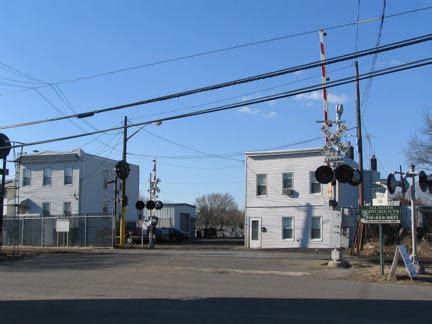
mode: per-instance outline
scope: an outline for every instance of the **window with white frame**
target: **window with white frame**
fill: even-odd
[[[23,180],[22,185],[25,186],[30,186],[31,184],[31,170],[26,168],[23,171]]]
[[[71,202],[64,202],[63,205],[63,215],[66,216],[71,216]]]
[[[311,171],[310,174],[310,193],[312,194],[321,193],[321,183],[318,182],[315,176],[315,172],[313,171]]]
[[[282,238],[286,240],[292,240],[293,238],[293,232],[294,228],[293,217],[283,217],[282,220]]]
[[[311,232],[311,239],[314,240],[320,240],[322,237],[322,217],[320,216],[314,216],[312,217]]]
[[[282,174],[282,194],[291,194],[293,189],[293,172],[287,172]]]
[[[52,169],[50,168],[44,168],[43,171],[43,186],[50,186],[52,183]]]
[[[46,202],[42,203],[42,215],[45,216],[49,216],[50,214],[50,203]]]
[[[73,168],[71,167],[65,167],[64,170],[64,185],[71,185],[73,182]]]
[[[257,185],[256,192],[257,196],[260,196],[267,195],[267,175],[265,174],[258,174],[256,178],[257,180]]]

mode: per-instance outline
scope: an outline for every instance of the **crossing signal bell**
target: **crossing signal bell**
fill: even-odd
[[[387,188],[390,194],[394,194],[396,189],[398,186],[401,187],[403,193],[404,193],[408,190],[409,186],[410,186],[408,181],[406,178],[402,178],[402,180],[397,181],[395,178],[394,174],[390,173],[387,178]]]
[[[362,182],[362,174],[358,169],[354,169],[348,165],[344,164],[338,166],[334,171],[331,167],[324,165],[317,168],[315,172],[315,177],[319,183],[325,184],[329,183],[335,179],[342,183],[349,183],[350,185],[357,186]]]
[[[429,193],[432,193],[432,174],[428,175],[423,171],[420,171],[419,176],[419,185],[422,192],[426,192],[426,190],[429,190]]]

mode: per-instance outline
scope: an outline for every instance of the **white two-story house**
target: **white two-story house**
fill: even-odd
[[[338,183],[336,187],[336,198],[339,205],[335,208],[329,205],[331,185],[322,185],[315,179],[315,170],[325,163],[319,149],[304,149],[284,151],[253,152],[245,153],[246,179],[245,226],[245,246],[252,248],[334,248],[341,244],[347,246],[353,235],[356,215],[352,209],[358,207],[358,187]],[[346,158],[345,163],[355,167],[354,161]]]
[[[53,216],[84,215],[112,215],[114,207],[115,187],[114,181],[115,177],[114,167],[118,161],[86,153],[81,148],[68,152],[58,152],[48,151],[32,154],[24,154],[18,157],[18,180],[17,199],[18,211],[20,216],[33,215]],[[132,164],[130,174],[127,180],[127,194],[129,202],[127,210],[127,219],[136,220],[137,214],[134,206],[139,194],[139,167]],[[118,191],[122,185],[119,179]]]

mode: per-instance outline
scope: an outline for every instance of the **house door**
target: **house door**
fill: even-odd
[[[259,218],[250,218],[249,228],[250,228],[249,234],[250,242],[250,248],[260,248],[261,246],[261,219]]]

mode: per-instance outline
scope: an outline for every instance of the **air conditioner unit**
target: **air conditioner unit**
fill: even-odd
[[[284,188],[283,190],[283,194],[288,195],[292,195],[294,192],[294,190],[290,188]]]

